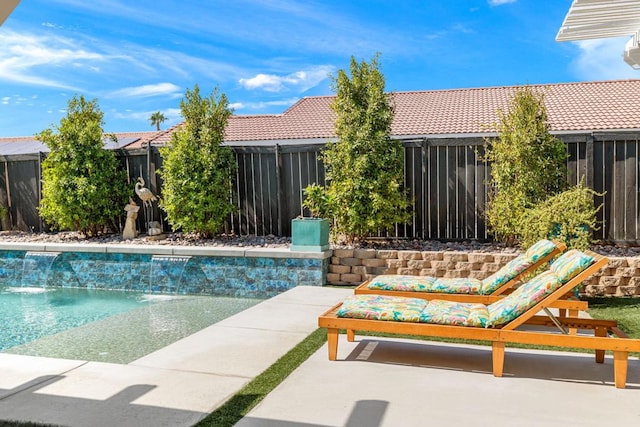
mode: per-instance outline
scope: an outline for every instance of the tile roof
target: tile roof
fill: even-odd
[[[489,132],[488,126],[496,122],[498,109],[506,110],[510,99],[521,86],[402,92],[391,93],[396,109],[391,131],[394,136],[412,136],[476,134]],[[531,89],[544,95],[550,129],[557,132],[580,131],[623,130],[640,129],[640,79],[611,81],[537,85],[529,85]],[[334,96],[303,98],[282,114],[270,116],[234,116],[230,119],[225,138],[228,142],[328,138],[335,137],[333,126],[334,114],[329,106]]]
[[[506,110],[510,99],[521,86],[421,91],[397,92],[391,94],[396,110],[391,133],[396,137],[411,136],[457,136],[490,133],[489,126],[497,121],[496,111],[500,109]],[[640,79],[536,85],[529,85],[532,90],[544,94],[550,128],[556,132],[580,132],[626,130],[640,130]],[[333,122],[336,116],[329,106],[335,96],[304,97],[280,115],[231,115],[226,131],[225,141],[234,144],[301,140],[305,141],[335,138]],[[127,149],[143,148],[149,143],[153,145],[165,145],[179,124],[164,131],[115,133],[119,139],[138,139],[127,145]],[[0,143],[9,142],[34,141],[33,137],[17,138],[0,138]]]

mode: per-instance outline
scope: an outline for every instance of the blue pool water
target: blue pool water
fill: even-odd
[[[89,289],[29,287],[21,286],[0,286],[0,312],[2,316],[2,327],[0,331],[0,351],[9,353],[121,363],[128,363],[147,354],[256,304],[264,299],[207,296],[157,295],[134,292],[94,290]]]

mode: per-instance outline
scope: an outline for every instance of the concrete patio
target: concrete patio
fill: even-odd
[[[589,426],[640,424],[640,364],[637,358],[630,359],[627,390],[614,388],[611,358],[600,366],[587,354],[507,349],[504,378],[494,378],[491,373],[490,347],[434,343],[426,341],[358,337],[355,343],[349,343],[341,335],[338,361],[328,362],[326,345],[313,355],[240,422],[238,426],[350,426],[495,425],[499,426],[555,424]],[[318,315],[351,293],[350,289],[298,287],[249,309],[127,365],[41,358],[0,354],[0,418],[51,423],[70,426],[191,426],[219,406],[316,328]]]

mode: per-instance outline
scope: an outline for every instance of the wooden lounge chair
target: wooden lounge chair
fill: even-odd
[[[335,306],[319,317],[318,322],[319,326],[327,329],[329,360],[335,360],[337,356],[338,335],[341,330],[346,330],[348,340],[353,342],[356,330],[365,331],[439,337],[483,340],[492,342],[493,375],[499,378],[503,373],[505,346],[510,343],[538,344],[558,347],[590,349],[595,350],[596,362],[603,363],[605,350],[613,351],[615,387],[623,389],[626,385],[629,352],[640,351],[640,339],[630,339],[618,329],[615,321],[607,321],[553,316],[548,309],[556,301],[595,272],[607,264],[607,259],[599,255],[587,252],[592,259],[589,265],[575,271],[574,277],[564,276],[557,286],[549,287],[554,275],[559,276],[558,270],[551,269],[528,282],[506,297],[489,305],[437,300],[428,301],[415,298],[395,297],[384,295],[353,295],[342,303]],[[571,335],[564,333],[517,329],[525,324],[543,326],[553,326],[563,329],[576,328],[594,331],[594,335]],[[361,312],[359,317],[342,317],[346,311],[361,304],[366,307],[370,300],[385,300],[386,309]],[[460,312],[465,311],[463,316],[440,316],[437,308],[443,306]],[[512,310],[513,318],[499,316],[518,306],[521,310]],[[550,317],[536,315],[542,311],[546,312]],[[484,310],[489,314],[489,320],[485,319]],[[492,315],[497,313],[497,317],[492,319]]]
[[[364,282],[353,290],[355,294],[370,294],[400,296],[425,299],[429,300],[438,299],[463,302],[489,304],[497,301],[511,291],[514,285],[520,281],[525,275],[529,274],[566,250],[566,246],[563,242],[555,241],[541,240],[493,274],[481,281],[473,279],[439,279],[421,276],[404,276],[382,275]],[[576,317],[579,311],[585,311],[588,307],[588,303],[574,298],[563,298],[555,302],[551,307],[559,309],[562,316],[568,312],[569,316]]]
[[[566,250],[566,246],[563,242],[546,240],[539,241],[491,275],[482,280],[475,279],[439,278],[425,276],[381,275],[366,281],[356,288],[356,293],[369,293],[416,297],[420,294],[429,293],[438,294],[501,295],[508,291],[525,276],[535,270]]]

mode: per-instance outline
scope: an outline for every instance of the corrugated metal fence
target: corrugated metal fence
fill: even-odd
[[[405,184],[414,200],[414,214],[411,223],[398,225],[392,234],[397,237],[446,240],[489,239],[483,214],[487,196],[487,184],[491,167],[481,160],[484,151],[482,138],[460,138],[456,139],[423,139],[402,141],[405,147]],[[229,231],[244,235],[290,235],[290,220],[302,214],[303,188],[312,183],[325,184],[324,168],[319,157],[323,145],[275,145],[271,146],[233,147],[238,165],[232,198],[237,210],[229,220]],[[583,178],[586,184],[605,196],[596,198],[596,203],[604,205],[598,216],[602,226],[594,235],[599,240],[640,243],[640,160],[638,156],[640,134],[618,134],[558,135],[567,144],[569,180],[573,185]],[[36,212],[39,199],[40,156],[0,159],[0,203],[10,207],[13,228],[38,231],[44,228]],[[144,150],[136,151],[118,150],[118,154],[132,181],[142,175],[154,193],[161,194],[162,183],[155,171],[161,167],[162,159],[154,149],[149,158]],[[160,211],[156,210],[154,217],[168,227]],[[139,218],[141,229],[144,219],[141,214]]]

